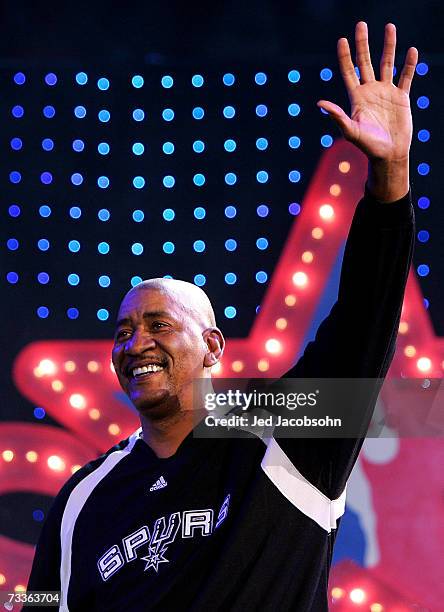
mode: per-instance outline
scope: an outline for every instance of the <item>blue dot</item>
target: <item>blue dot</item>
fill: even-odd
[[[39,318],[47,318],[49,314],[49,309],[45,306],[41,306],[37,308],[37,314]]]
[[[165,275],[164,274],[163,278],[173,279],[173,276],[171,275],[167,275],[169,274]]]
[[[83,106],[79,105],[74,108],[74,113],[75,117],[81,119],[85,117],[86,115],[86,108]]]
[[[263,237],[256,239],[256,245],[259,250],[263,250],[267,249],[269,244],[267,239]]]
[[[330,68],[325,68],[321,70],[320,75],[321,79],[324,81],[328,81],[332,78],[333,74]]]
[[[262,150],[262,151],[267,149],[268,145],[268,141],[266,138],[262,137],[261,137],[256,140],[256,145],[257,149]]]
[[[48,105],[43,108],[43,115],[47,118],[53,118],[55,115],[55,109],[52,105]]]
[[[38,509],[35,509],[32,514],[35,521],[40,522],[44,520],[44,514],[42,510]]]
[[[133,287],[134,287],[142,282],[142,278],[139,276],[133,276],[130,281],[132,286]]]
[[[8,210],[10,216],[14,218],[16,218],[21,215],[21,210],[19,206],[14,204],[15,205],[11,205]]]
[[[429,98],[426,96],[419,96],[417,100],[417,105],[420,109],[424,109],[428,107],[430,102]]]
[[[88,77],[86,73],[84,72],[80,72],[76,74],[76,82],[80,85],[85,85],[88,81]]]
[[[99,285],[104,288],[106,288],[110,286],[111,282],[110,277],[106,275],[101,275],[98,280]]]
[[[417,168],[418,174],[422,175],[423,176],[428,174],[430,170],[430,168],[429,164],[425,163],[420,163]]]
[[[203,118],[205,114],[205,112],[203,108],[201,107],[194,107],[192,111],[192,115],[194,119],[199,120]]]
[[[98,216],[99,220],[104,221],[108,221],[110,218],[110,214],[109,210],[105,209],[100,209],[98,212]]]
[[[260,104],[256,106],[256,110],[255,111],[257,116],[260,117],[264,117],[267,115],[268,111],[268,109],[266,105],[264,104]]]
[[[17,137],[13,138],[12,138],[10,142],[10,145],[13,150],[19,150],[22,148],[23,144],[21,139]]]
[[[132,78],[131,82],[133,87],[138,89],[144,86],[144,80],[143,77],[141,75],[134,75]]]
[[[260,305],[257,305],[255,309],[256,314],[260,312]]]
[[[231,319],[235,317],[237,313],[236,308],[233,306],[227,306],[226,308],[225,306],[224,313],[226,318]]]
[[[71,176],[71,182],[72,184],[77,186],[82,184],[83,182],[83,176],[79,173],[73,173]]]
[[[299,147],[301,143],[301,139],[297,136],[291,136],[288,141],[289,147],[293,149],[299,148]]]
[[[19,72],[14,75],[14,82],[18,85],[22,85],[25,83],[26,79],[26,78],[24,74],[25,73]]]
[[[291,103],[288,107],[288,111],[289,115],[294,117],[295,116],[299,115],[300,111],[301,110],[299,105],[295,103]]]
[[[264,271],[258,271],[255,276],[257,282],[262,284],[266,282],[268,278],[268,276],[266,272]]]
[[[231,252],[235,251],[237,247],[237,243],[236,240],[230,238],[225,241],[225,246],[226,250]]]
[[[14,238],[11,238],[7,240],[7,248],[12,251],[14,251],[18,249],[19,247],[19,242],[18,240]]]
[[[171,88],[174,84],[174,80],[171,76],[167,75],[166,75],[161,78],[161,84],[163,88],[167,88],[167,89]]]
[[[100,242],[97,246],[97,249],[100,254],[108,254],[110,250],[110,246],[109,243],[102,241],[104,242]]]
[[[206,277],[202,274],[196,274],[194,277],[194,284],[195,284],[200,287],[206,284]]]
[[[44,418],[46,414],[45,410],[41,407],[35,407],[33,412],[36,419],[42,419]]]
[[[102,321],[106,321],[109,317],[109,313],[107,309],[103,308],[97,310],[97,318]]]
[[[291,203],[288,208],[290,214],[294,216],[295,216],[299,215],[301,208],[299,204],[297,203]]]
[[[201,87],[204,83],[204,79],[202,75],[198,74],[195,75],[194,74],[191,80],[193,86],[197,88]]]
[[[226,174],[225,175],[225,183],[228,185],[234,185],[237,181],[237,177],[235,173],[231,172],[230,172]]]
[[[44,218],[48,218],[51,214],[52,212],[51,208],[47,205],[43,205],[39,207],[39,212],[40,216]]]
[[[132,253],[137,256],[142,254],[144,249],[143,245],[140,243],[134,243],[133,245],[132,243],[131,249]]]
[[[72,143],[72,147],[74,151],[79,152],[83,151],[85,147],[85,142],[80,139],[75,139]]]
[[[18,184],[21,180],[22,177],[20,172],[16,171],[12,171],[9,176],[10,180],[10,182],[14,184]]]
[[[424,62],[419,62],[416,67],[416,72],[417,74],[422,76],[428,73],[428,65]]]
[[[79,252],[79,251],[81,247],[80,242],[76,240],[70,240],[68,244],[69,251],[75,253]]]
[[[109,178],[106,176],[99,176],[97,180],[97,184],[99,188],[103,188],[104,189],[108,188],[108,187],[110,183]]]
[[[41,272],[37,274],[37,279],[40,284],[46,284],[49,282],[50,278],[47,272]]]
[[[258,85],[264,85],[267,81],[267,76],[266,74],[262,72],[259,72],[255,74],[255,83]]]
[[[173,209],[169,208],[168,208],[163,211],[163,218],[167,221],[172,221],[175,217],[175,212]]]
[[[144,153],[144,149],[145,149],[143,144],[139,142],[137,142],[132,145],[132,152],[136,155],[141,155]]]
[[[422,264],[417,267],[417,271],[419,275],[419,276],[423,277],[428,275],[430,271],[430,270],[429,266],[425,264]]]
[[[51,173],[46,171],[41,174],[40,179],[43,184],[51,184],[53,180],[53,177]]]
[[[98,114],[98,118],[101,122],[105,123],[109,121],[111,116],[109,111],[105,109],[101,109]]]
[[[49,151],[53,150],[54,146],[54,142],[53,140],[49,138],[46,138],[42,140],[42,146],[43,150],[48,151]]]
[[[23,107],[19,105],[15,105],[12,109],[12,113],[13,117],[18,118],[19,118],[23,117],[24,113],[24,109]]]
[[[325,134],[327,135],[323,135],[320,140],[322,146],[326,148],[330,147],[333,143],[333,139],[331,135]]]
[[[193,248],[196,252],[200,253],[204,251],[206,247],[205,242],[201,240],[196,240],[193,244]]]
[[[49,240],[45,238],[41,238],[43,239],[39,239],[37,244],[40,251],[46,251],[49,249],[50,245]]]
[[[262,204],[257,207],[257,215],[262,218],[264,218],[268,216],[269,212],[269,207],[266,205]]]
[[[418,240],[423,243],[428,241],[430,236],[428,231],[426,230],[420,230],[418,233]]]
[[[206,212],[204,208],[202,207],[196,207],[194,210],[194,217],[199,220],[204,219],[206,215]]]
[[[197,153],[201,153],[204,151],[205,147],[205,146],[204,142],[200,140],[197,140],[193,142],[193,150]]]
[[[82,213],[80,207],[76,206],[74,206],[70,208],[69,213],[71,218],[76,219],[80,218],[80,217]]]
[[[355,72],[359,80],[361,78],[360,73],[359,67],[357,66],[355,66]]]
[[[175,115],[173,110],[169,108],[165,109],[164,109],[162,113],[162,118],[166,121],[171,121],[173,120]]]
[[[237,145],[235,141],[232,139],[226,139],[224,143],[224,149],[228,152],[232,152],[236,149]]]
[[[69,319],[74,320],[78,318],[79,316],[79,311],[77,308],[73,307],[69,307],[67,310],[67,315]]]
[[[230,119],[234,117],[236,112],[234,107],[232,106],[225,106],[223,110],[223,113],[224,117]]]
[[[289,82],[293,83],[297,83],[300,79],[300,74],[298,70],[293,70],[295,69],[288,71],[288,78]]]
[[[418,199],[418,207],[424,210],[430,207],[430,201],[428,197],[423,196]]]
[[[232,86],[235,82],[235,76],[231,73],[225,73],[223,76],[223,84],[227,86]]]
[[[171,142],[165,142],[162,147],[163,152],[166,154],[171,154],[174,152],[175,148],[173,143]]]
[[[110,83],[108,79],[104,77],[102,77],[98,79],[97,84],[98,89],[104,91],[109,89],[110,85]]]
[[[170,188],[174,187],[175,183],[175,178],[171,175],[165,175],[163,179],[163,184],[166,188]]]
[[[429,300],[427,298],[423,298],[423,302],[426,309],[430,308],[429,307]]]
[[[139,108],[136,109],[135,108],[132,114],[134,120],[138,122],[143,121],[145,116],[145,114],[143,110]]]
[[[67,278],[68,283],[72,286],[76,286],[80,283],[80,279],[79,275],[74,273],[70,273]]]
[[[8,272],[6,276],[7,280],[10,284],[16,284],[18,281],[19,277],[17,273],[12,271],[10,272]]]
[[[135,222],[142,222],[144,219],[144,212],[141,210],[138,209],[133,211],[132,217]]]
[[[193,183],[197,186],[199,187],[204,185],[205,183],[205,177],[203,174],[199,173],[193,176]]]
[[[420,129],[418,133],[418,140],[422,142],[427,142],[430,138],[430,132],[426,129]]]
[[[45,83],[50,86],[54,86],[57,82],[57,76],[53,73],[48,73],[45,77]]]
[[[288,175],[290,182],[294,183],[299,182],[301,177],[301,173],[300,172],[296,170],[291,170]]]
[[[235,217],[237,213],[237,211],[235,207],[231,205],[230,205],[226,207],[224,213],[226,217],[231,219]]]
[[[235,273],[230,272],[225,274],[225,283],[229,285],[232,285],[236,283],[237,281],[237,277]]]
[[[105,142],[101,142],[98,146],[98,152],[102,155],[106,155],[109,153],[110,149],[110,148],[109,144]]]
[[[269,178],[268,172],[262,170],[257,172],[256,177],[257,182],[263,184],[267,182]]]
[[[174,252],[175,248],[175,247],[174,243],[168,241],[164,243],[162,248],[163,248],[164,253],[168,254],[172,254]]]

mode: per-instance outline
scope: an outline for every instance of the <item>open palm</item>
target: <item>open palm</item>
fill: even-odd
[[[418,58],[418,50],[411,46],[407,53],[404,66],[397,87],[393,83],[393,71],[396,43],[396,27],[390,23],[385,25],[384,47],[380,64],[380,80],[376,81],[369,53],[367,23],[358,21],[355,29],[356,61],[360,73],[361,83],[356,73],[351,57],[349,44],[347,38],[340,38],[337,45],[339,66],[347,91],[351,105],[351,114],[350,118],[337,104],[324,100],[318,101],[317,105],[327,111],[340,128],[345,138],[357,146],[371,159],[381,159],[389,162],[403,160],[408,157],[412,136],[412,120],[409,95],[410,88]]]

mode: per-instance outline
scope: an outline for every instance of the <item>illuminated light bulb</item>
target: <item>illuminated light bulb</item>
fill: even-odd
[[[286,296],[284,301],[287,306],[292,307],[297,303],[297,297],[292,294],[290,294]]]
[[[333,599],[341,599],[345,594],[345,590],[339,587],[335,587],[331,589],[331,595]]]
[[[35,377],[39,378],[43,376],[43,374],[39,368],[40,367],[36,367],[33,369],[33,373]]]
[[[269,368],[269,361],[266,359],[260,359],[257,365],[258,370],[262,372],[264,372],[268,370]]]
[[[283,318],[280,318],[276,320],[275,325],[277,329],[282,330],[286,329],[286,328],[288,324],[287,319]]]
[[[442,361],[441,364],[442,369],[444,369],[444,361]]]
[[[94,373],[99,371],[100,367],[99,363],[96,361],[89,361],[87,365],[87,370],[93,373]]]
[[[304,263],[310,263],[313,261],[314,257],[313,253],[310,251],[306,251],[303,253],[301,258]]]
[[[76,370],[76,365],[74,361],[67,361],[66,363],[65,361],[64,367],[65,371],[72,373],[73,372]]]
[[[222,369],[221,363],[219,362],[216,363],[216,364],[212,366],[212,370],[211,368],[212,373],[216,374],[216,375],[221,373]]]
[[[51,455],[47,460],[47,464],[49,468],[55,471],[63,471],[65,468],[65,462],[57,455]]]
[[[366,594],[364,590],[360,588],[353,588],[349,595],[350,600],[354,603],[363,603],[366,599]]]
[[[108,427],[108,432],[112,435],[118,435],[120,432],[120,428],[117,424],[113,423],[111,423]]]
[[[331,221],[334,217],[334,209],[331,205],[327,204],[323,204],[319,209],[319,214],[322,219],[326,221]]]
[[[324,232],[322,228],[316,227],[312,230],[311,234],[314,239],[319,240],[323,238]]]
[[[70,405],[74,408],[79,409],[84,409],[86,405],[86,401],[83,395],[82,395],[78,393],[75,393],[70,396],[69,401]]]
[[[308,277],[306,273],[302,272],[297,272],[293,275],[292,280],[295,285],[300,288],[304,288],[307,285],[308,281]]]
[[[14,453],[13,451],[8,449],[9,450],[4,450],[2,453],[2,458],[7,462],[11,462],[14,458]]]
[[[17,592],[24,592],[26,591],[26,587],[25,586],[21,584],[17,584],[14,588],[14,591]]]
[[[115,373],[115,369],[113,364],[111,360],[110,363],[110,370],[114,373]]]
[[[53,380],[51,384],[52,389],[56,392],[60,392],[64,390],[64,386],[61,380]]]
[[[233,362],[231,366],[233,371],[236,372],[241,372],[244,368],[244,364],[242,361],[238,360],[237,360]]]
[[[382,612],[384,611],[384,607],[379,603],[376,602],[370,605],[370,612]]]
[[[409,345],[404,348],[404,354],[408,357],[414,357],[416,353],[416,349],[413,345]]]
[[[432,366],[432,364],[431,360],[427,357],[422,357],[418,359],[416,363],[417,367],[421,372],[425,372],[430,370]]]
[[[81,465],[77,464],[76,464],[71,467],[71,473],[73,474],[81,468]]]
[[[330,186],[329,193],[333,196],[339,196],[341,192],[341,187],[337,184],[333,184]]]
[[[45,375],[51,375],[55,374],[56,370],[56,368],[55,364],[52,360],[48,359],[44,359],[39,362],[38,368],[42,376]]]
[[[401,334],[405,334],[408,332],[409,326],[407,322],[405,321],[401,321],[399,325],[399,333]]]
[[[36,462],[38,458],[38,456],[37,452],[31,450],[27,452],[25,456],[28,461],[32,463]]]
[[[339,164],[338,168],[341,173],[348,173],[350,169],[350,163],[346,161],[341,161]]]
[[[6,579],[5,575],[0,573],[0,585],[4,585],[6,583]]]
[[[93,420],[98,420],[100,417],[100,412],[98,409],[94,408],[89,411],[89,417]]]
[[[271,338],[266,341],[265,346],[266,351],[271,354],[279,354],[282,350],[282,345],[280,341],[276,339],[272,338]]]

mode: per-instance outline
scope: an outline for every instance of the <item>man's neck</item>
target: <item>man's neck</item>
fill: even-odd
[[[170,419],[152,422],[146,416],[141,416],[141,422],[143,435],[143,439],[159,458],[167,458],[174,455],[182,442],[193,429],[195,425],[191,411],[189,414],[176,415]]]

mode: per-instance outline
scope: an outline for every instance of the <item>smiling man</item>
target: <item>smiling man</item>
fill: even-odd
[[[335,537],[344,509],[347,482],[364,438],[230,438],[205,439],[193,436],[193,409],[192,387],[194,378],[211,378],[211,369],[223,355],[224,337],[216,325],[211,303],[201,290],[185,282],[153,278],[130,290],[120,305],[112,358],[121,385],[139,412],[141,428],[74,474],[60,491],[42,529],[28,586],[29,590],[61,590],[62,610],[183,611],[205,612],[209,610],[322,612],[328,609],[328,579]],[[330,101],[318,102],[340,126],[345,137],[368,155],[369,173],[363,196],[355,211],[344,254],[337,302],[296,365],[285,375],[294,378],[384,378],[393,357],[405,286],[412,257],[414,238],[414,216],[409,185],[409,154],[412,132],[409,92],[417,60],[417,50],[410,47],[397,87],[392,82],[396,37],[394,24],[386,24],[379,82],[375,78],[369,53],[366,23],[356,25],[356,50],[361,82],[355,72],[346,38],[338,40],[338,61],[351,103],[351,117]],[[364,428],[369,424],[375,401],[360,402],[355,407]]]

